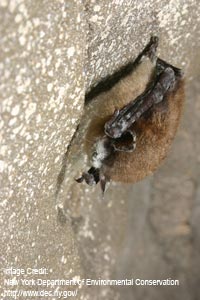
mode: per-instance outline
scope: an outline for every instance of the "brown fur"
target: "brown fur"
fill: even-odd
[[[118,152],[112,166],[105,169],[106,175],[114,181],[127,182],[131,182],[133,183],[143,179],[157,169],[166,156],[176,133],[181,115],[184,98],[184,82],[181,81],[176,91],[171,94],[166,100],[168,103],[168,108],[166,112],[160,112],[155,110],[147,119],[143,118],[133,126],[137,136],[136,148],[133,153]]]
[[[94,99],[86,108],[85,115],[90,116],[91,121],[88,128],[86,136],[85,147],[86,153],[90,156],[91,150],[93,147],[94,143],[100,136],[104,135],[104,126],[105,122],[109,120],[114,113],[115,109],[119,109],[141,94],[145,89],[147,85],[151,79],[154,73],[154,64],[147,58],[133,73],[123,79],[108,92],[103,93]]]
[[[113,181],[128,182],[137,182],[153,172],[161,163],[166,156],[176,133],[182,111],[184,96],[184,81],[180,80],[175,91],[169,94],[158,107],[154,107],[152,111],[148,113],[137,122],[132,127],[136,133],[137,138],[136,143],[136,148],[132,153],[120,152],[116,152],[112,161],[108,161],[108,164],[104,164],[103,169],[104,174]],[[154,65],[148,60],[140,65],[133,73],[123,80],[118,83],[115,87],[108,92],[97,97],[92,104],[85,110],[93,116],[88,127],[85,142],[85,149],[89,158],[93,152],[95,142],[104,135],[104,123],[109,120],[116,108],[120,108],[142,93],[153,76],[154,70]]]

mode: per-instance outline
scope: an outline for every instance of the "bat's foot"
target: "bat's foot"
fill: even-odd
[[[148,48],[147,54],[151,61],[154,62],[156,61],[157,57],[156,53],[158,45],[159,40],[157,36],[152,36],[149,43],[149,50]]]
[[[149,58],[152,62],[156,62],[157,57],[156,53],[158,45],[159,39],[157,36],[152,36],[150,39],[149,43],[146,46],[142,52],[139,56],[141,56],[141,58],[144,56],[150,57]]]

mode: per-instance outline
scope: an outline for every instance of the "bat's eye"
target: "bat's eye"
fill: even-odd
[[[98,154],[97,153],[95,150],[92,155],[92,158],[96,158]]]

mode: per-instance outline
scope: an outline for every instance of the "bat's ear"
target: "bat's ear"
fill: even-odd
[[[134,150],[136,147],[136,135],[134,131],[130,130],[129,130],[125,132],[120,138],[116,139],[113,140],[113,144],[112,144],[115,151],[130,152],[134,151]]]
[[[103,197],[104,197],[104,194],[106,190],[107,184],[109,181],[110,183],[110,179],[103,175],[102,175],[100,179],[100,185]]]
[[[82,183],[84,181],[89,185],[91,186],[97,184],[99,181],[99,169],[92,167],[87,171],[89,172],[83,172],[82,176],[79,178],[75,179],[78,183]]]

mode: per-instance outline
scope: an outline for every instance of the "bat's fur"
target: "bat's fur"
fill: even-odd
[[[127,75],[120,79],[117,75],[117,81],[111,86],[100,93],[96,93],[96,97],[86,104],[85,111],[76,140],[79,140],[79,146],[84,140],[84,151],[87,155],[88,161],[90,168],[87,172],[83,172],[82,177],[75,179],[80,183],[84,181],[90,185],[100,183],[103,193],[108,180],[133,183],[142,179],[156,170],[166,156],[176,133],[182,111],[184,99],[184,79],[183,81],[181,70],[168,64],[156,56],[156,50],[158,43],[158,37],[152,37],[150,41],[129,69]]]
[[[127,182],[137,182],[153,172],[160,164],[167,154],[178,127],[179,121],[181,115],[184,98],[184,80],[181,79],[173,92],[169,93],[161,103],[154,107],[136,122],[132,127],[136,133],[137,139],[137,144],[136,149],[132,153],[120,152],[116,152],[112,158],[112,161],[105,162],[103,169],[103,173],[109,178],[114,181]],[[118,83],[109,91],[101,94],[92,101],[87,109],[92,113],[91,121],[88,127],[85,143],[85,149],[90,159],[94,149],[95,142],[103,137],[104,133],[104,125],[112,116],[114,111],[121,108],[143,92],[153,77],[155,65],[147,57],[137,67],[133,72]]]
[[[154,74],[154,70],[155,66],[149,59],[145,57],[143,62],[129,75],[120,81],[110,90],[101,94],[94,99],[87,105],[86,110],[86,114],[90,113],[91,117],[91,121],[88,127],[86,138],[85,147],[87,154],[90,156],[95,141],[104,134],[104,126],[105,122],[109,120],[114,113],[115,109],[119,109],[141,94],[146,88]]]
[[[136,148],[132,153],[120,152],[115,152],[115,158],[113,161],[112,166],[104,166],[106,176],[110,177],[113,181],[130,182],[134,183],[144,178],[158,168],[158,167],[166,156],[176,133],[182,111],[184,95],[184,83],[182,80],[176,90],[164,100],[166,102],[166,107],[152,110],[145,119],[145,116],[138,121],[132,126],[137,136],[137,144]],[[162,103],[163,107],[165,104]]]

